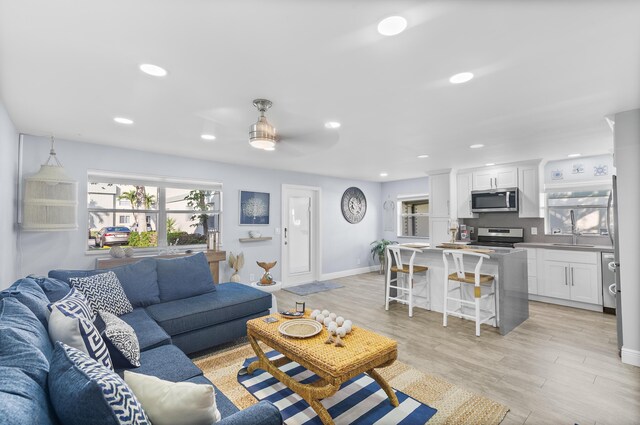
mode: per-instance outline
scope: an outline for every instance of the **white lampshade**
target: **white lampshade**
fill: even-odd
[[[77,182],[68,176],[56,157],[52,146],[49,159],[36,174],[25,178],[24,204],[22,226],[23,230],[32,231],[60,231],[77,229]],[[53,158],[56,165],[49,165]]]

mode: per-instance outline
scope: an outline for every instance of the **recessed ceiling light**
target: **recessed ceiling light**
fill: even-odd
[[[141,64],[139,68],[143,72],[149,75],[157,77],[162,77],[167,75],[167,71],[163,68],[159,66],[151,64]]]
[[[202,134],[201,137],[204,140],[211,141],[216,139],[217,138],[213,135],[209,134]]]
[[[494,163],[486,163],[485,166],[493,166],[496,164]]]
[[[389,36],[393,36],[399,34],[405,30],[407,26],[407,22],[406,19],[400,16],[392,16],[386,18],[379,22],[378,27],[378,32],[382,35]]]
[[[473,73],[469,72],[464,72],[452,76],[449,80],[452,84],[459,84],[464,83],[470,81],[474,77]]]
[[[476,149],[484,147],[484,145],[482,144],[473,144],[469,146],[472,149]]]
[[[579,153],[572,153],[574,154],[569,154],[568,157],[570,158],[574,158],[579,157],[582,155]]]
[[[423,155],[418,155],[417,158],[422,159],[427,158],[430,156],[427,154],[421,154]]]
[[[118,123],[127,125],[131,125],[135,122],[134,121],[128,118],[122,117],[115,117],[113,120]]]
[[[380,175],[381,177],[385,177],[389,175],[388,174],[387,172],[381,172]]]
[[[340,127],[341,125],[341,123],[334,121],[330,121],[325,123],[325,127],[329,129],[336,129]]]

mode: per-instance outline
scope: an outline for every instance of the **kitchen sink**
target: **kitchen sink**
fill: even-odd
[[[594,245],[582,244],[561,243],[554,243],[551,245],[558,246],[571,247],[586,248],[590,248],[594,247]]]

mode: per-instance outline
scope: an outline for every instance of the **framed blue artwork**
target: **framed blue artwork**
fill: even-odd
[[[270,193],[247,191],[240,190],[240,225],[269,225],[270,200]]]

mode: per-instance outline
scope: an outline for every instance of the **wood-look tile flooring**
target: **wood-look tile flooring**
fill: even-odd
[[[393,304],[388,312],[384,310],[384,278],[375,272],[333,280],[345,287],[303,297],[284,291],[275,292],[280,310],[294,308],[296,300],[306,302],[307,308],[325,308],[343,315],[359,325],[396,339],[399,345],[399,359],[427,373],[436,375],[507,405],[511,409],[502,424],[546,424],[615,425],[640,424],[640,368],[622,364],[617,353],[615,316],[530,301],[530,319],[506,336],[501,336],[495,328],[483,324],[480,337],[475,337],[473,322],[451,317],[447,328],[442,327],[442,314],[415,308],[413,318],[409,318],[407,305]]]

